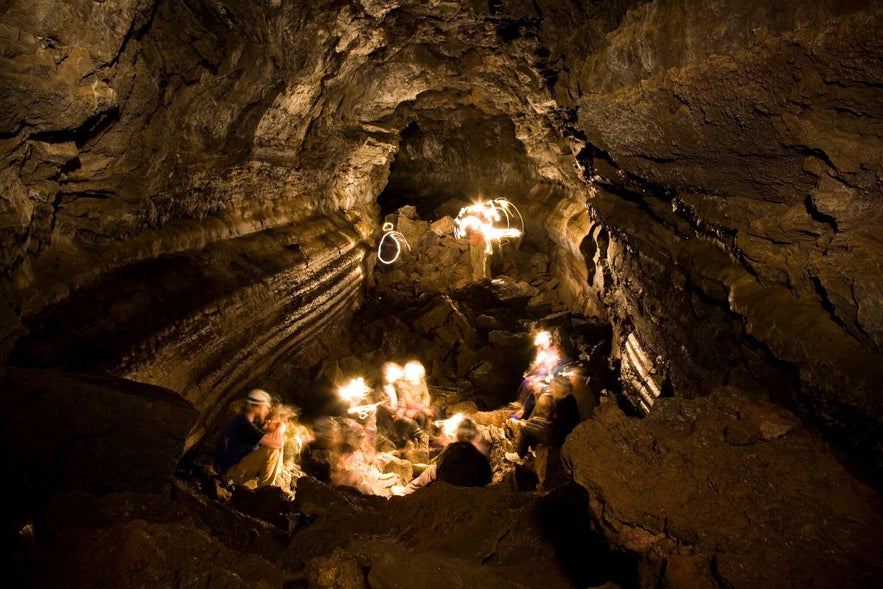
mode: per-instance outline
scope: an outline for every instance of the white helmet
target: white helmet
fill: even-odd
[[[259,389],[253,389],[247,394],[246,401],[251,405],[264,406],[268,408],[272,406],[272,398],[266,391]]]

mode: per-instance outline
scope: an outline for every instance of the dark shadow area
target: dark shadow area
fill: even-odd
[[[456,214],[449,203],[461,203],[463,207],[478,198],[505,197],[514,201],[538,180],[536,166],[528,157],[523,144],[516,137],[514,124],[510,118],[502,116],[489,116],[474,109],[464,108],[454,112],[423,112],[401,132],[399,149],[391,166],[387,185],[378,198],[382,215],[387,215],[406,205],[413,205],[422,219],[431,221],[445,214]]]
[[[574,482],[551,491],[539,503],[538,508],[545,539],[554,545],[558,560],[577,587],[593,587],[611,583],[623,589],[635,589],[639,587],[638,564],[633,557],[612,550],[596,526],[589,513],[587,491]]]

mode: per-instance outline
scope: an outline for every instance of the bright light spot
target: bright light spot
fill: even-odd
[[[446,436],[452,437],[456,434],[456,430],[465,417],[462,413],[458,413],[447,419],[434,422],[440,427],[441,427]]]
[[[531,366],[524,376],[533,380],[549,383],[555,370],[559,366],[561,359],[557,345],[554,344],[550,331],[540,331],[535,335],[534,344],[538,348]]]
[[[523,232],[523,219],[520,213],[514,205],[506,199],[499,198],[488,201],[481,201],[461,209],[455,221],[454,236],[460,238],[472,232],[478,232],[482,234],[486,243],[486,253],[493,254],[492,246],[494,242],[503,244],[507,238],[513,238],[521,236]],[[513,228],[513,223],[518,226]]]
[[[351,405],[363,399],[371,389],[366,384],[363,377],[359,377],[350,380],[348,383],[338,388],[338,393],[341,399]]]
[[[424,378],[425,374],[425,369],[421,362],[415,361],[410,361],[404,366],[403,373],[404,378],[410,382],[418,382]]]
[[[387,383],[393,383],[403,377],[404,373],[403,369],[399,365],[392,362],[389,362],[384,365],[383,369],[384,373],[384,378]]]
[[[551,343],[551,333],[547,331],[541,331],[536,335],[534,340],[534,344],[538,346],[549,347]]]

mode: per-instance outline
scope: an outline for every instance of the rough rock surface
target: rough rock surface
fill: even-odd
[[[593,418],[582,423],[564,445],[564,456],[575,480],[589,491],[592,515],[613,545],[636,556],[640,562],[642,586],[656,586],[660,582],[679,587],[674,575],[690,570],[693,586],[756,587],[812,586],[867,587],[877,584],[883,572],[883,560],[879,548],[883,535],[883,513],[878,493],[851,478],[824,442],[805,429],[794,415],[766,402],[748,400],[737,391],[724,387],[698,400],[660,399],[648,418],[627,417],[611,399],[601,405]]]
[[[880,246],[874,230],[880,214],[880,10],[873,2],[823,3],[795,0],[773,10],[703,1],[685,8],[680,2],[412,2],[333,4],[193,2],[8,2],[3,11],[2,191],[3,301],[2,351],[22,364],[20,338],[39,330],[37,315],[64,311],[70,298],[152,259],[174,256],[268,229],[302,226],[308,219],[342,210],[355,235],[367,238],[377,220],[376,205],[413,204],[424,214],[452,198],[504,192],[523,208],[531,242],[548,251],[561,299],[578,311],[611,319],[616,331],[619,356],[630,334],[653,361],[662,384],[688,397],[708,393],[693,382],[724,384],[762,376],[745,387],[773,389],[875,469],[879,464],[881,355]],[[223,404],[230,386],[205,390],[198,375],[177,375],[172,389],[196,392],[199,407]],[[209,305],[194,314],[214,332],[228,331]],[[353,279],[338,276],[330,282],[337,293],[352,292]],[[132,376],[165,385],[161,374],[135,371]],[[279,352],[289,349],[282,332],[272,345]],[[152,339],[162,339],[167,325],[158,325]],[[720,346],[722,361],[707,352]]]
[[[622,194],[624,201],[600,192],[589,202],[598,219],[623,245],[612,273],[627,305],[615,305],[645,345],[668,361],[674,389],[685,395],[708,393],[708,384],[724,384],[745,369],[757,374],[759,363],[780,363],[787,370],[777,378],[779,392],[860,453],[878,454],[881,370],[878,326],[881,287],[879,239],[880,165],[880,102],[873,80],[880,80],[880,37],[865,26],[881,19],[879,11],[835,18],[810,11],[791,13],[801,24],[809,20],[831,23],[823,27],[803,26],[779,35],[769,34],[785,23],[777,19],[754,30],[755,40],[729,53],[687,57],[679,68],[663,69],[676,53],[671,46],[694,39],[693,26],[707,26],[706,16],[692,15],[683,40],[670,39],[663,47],[648,47],[647,63],[661,68],[638,83],[579,98],[580,125],[594,145],[586,159],[600,185]],[[745,357],[742,365],[706,371],[690,365],[715,366],[710,350],[722,351],[721,358]],[[674,18],[670,12],[648,8],[640,26],[650,28]],[[725,28],[761,16],[737,11],[720,24]],[[696,325],[728,326],[713,333],[695,333]],[[629,186],[616,178],[623,174],[638,180]],[[617,40],[633,47],[639,40],[633,36]],[[683,325],[659,321],[663,316]],[[658,276],[668,287],[653,284]],[[781,382],[793,375],[794,384]]]
[[[184,447],[185,439],[199,414],[193,407],[173,392],[159,387],[115,378],[11,368],[0,369],[0,387],[12,400],[9,410],[3,412],[2,423],[6,438],[3,463],[6,467],[12,496],[4,510],[3,534],[16,531],[42,511],[46,503],[57,493],[73,490],[83,490],[94,493],[138,491],[157,492],[167,489]]]
[[[350,352],[345,331],[368,286],[448,288],[462,280],[442,221],[435,232],[410,219],[418,266],[376,270],[377,230],[385,215],[405,203],[431,224],[474,196],[508,196],[524,215],[526,235],[520,253],[498,269],[538,290],[532,308],[595,317],[610,324],[616,390],[650,415],[676,402],[703,408],[714,390],[729,386],[747,404],[770,398],[800,418],[795,432],[819,431],[861,478],[881,488],[883,477],[883,247],[879,235],[883,191],[882,8],[874,1],[787,0],[766,5],[714,0],[509,0],[312,2],[208,0],[10,0],[0,6],[0,359],[2,365],[44,369],[32,379],[54,387],[59,367],[164,386],[198,411],[181,451],[200,442],[234,395],[254,383],[284,383],[301,393]],[[372,330],[386,350],[407,347],[396,335],[420,332],[446,381],[496,389],[506,379],[489,359],[459,348],[446,357],[457,336],[478,332],[500,350],[513,351],[511,336],[485,318],[463,330],[463,315],[435,299],[418,324]],[[703,545],[700,555],[669,553],[665,558],[666,583],[701,576],[715,551]],[[314,570],[352,571],[369,556],[328,553]],[[794,459],[783,472],[796,483],[812,476],[814,465]],[[710,410],[698,412],[698,423],[719,431],[723,417]],[[859,484],[832,463],[827,471],[847,491]],[[741,582],[740,573],[721,555],[718,578]],[[799,434],[762,442],[787,454]],[[144,529],[128,526],[115,533],[134,537]]]
[[[264,493],[240,504],[247,514],[205,496],[185,482],[178,482],[174,499],[145,493],[113,493],[100,498],[81,491],[58,496],[37,528],[30,528],[24,541],[33,542],[35,531],[41,538],[42,550],[22,556],[28,566],[22,581],[31,586],[92,586],[111,582],[127,586],[190,584],[239,587],[476,587],[579,587],[609,579],[611,556],[588,525],[585,491],[573,484],[545,497],[514,491],[507,482],[484,489],[458,488],[439,482],[416,494],[389,500],[359,496],[350,489],[333,489],[307,477],[300,480],[294,502]],[[283,512],[309,512],[317,516],[312,524],[285,529],[271,523]],[[524,565],[529,562],[543,562],[542,567]]]

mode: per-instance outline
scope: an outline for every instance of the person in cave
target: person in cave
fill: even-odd
[[[536,402],[540,395],[547,391],[548,385],[544,379],[536,378],[526,378],[519,389],[519,403],[521,407],[514,413],[510,416],[516,420],[529,420],[535,408]]]
[[[398,398],[397,417],[414,420],[423,431],[430,431],[434,415],[431,403],[431,399],[425,377],[425,368],[420,362],[410,361],[404,366],[402,378],[397,379],[394,384]]]
[[[566,438],[580,421],[580,414],[576,400],[572,393],[572,385],[570,379],[562,375],[557,375],[552,380],[547,392],[540,394],[532,415],[519,430],[515,443],[516,451],[504,454],[507,461],[523,465],[529,451],[541,444],[556,447],[562,446]]]
[[[331,484],[335,485],[352,487],[366,494],[378,494],[382,490],[387,490],[393,485],[395,476],[393,473],[382,473],[373,463],[376,452],[366,430],[364,425],[353,419],[345,418],[340,421],[341,442],[340,451],[336,464],[332,465],[330,474]]]
[[[571,378],[562,374],[558,374],[553,378],[550,389],[555,401],[553,410],[552,445],[562,446],[566,438],[580,422],[581,416],[577,401],[573,393],[573,384]]]
[[[269,419],[273,402],[272,397],[267,392],[260,389],[252,389],[245,398],[234,406],[237,413],[222,430],[215,449],[214,464],[215,470],[222,479],[235,485],[246,485],[254,481],[257,487],[273,485],[282,469],[284,458],[283,453],[286,424],[282,418]]]
[[[416,448],[429,447],[430,439],[429,433],[434,416],[431,406],[431,400],[425,378],[425,370],[422,364],[412,360],[402,367],[392,362],[385,363],[383,368],[384,378],[383,392],[388,401],[378,406],[377,419],[378,432],[382,431],[395,447],[394,453],[401,456],[410,452]]]
[[[477,487],[487,486],[492,480],[492,468],[481,441],[475,422],[469,418],[464,418],[457,427],[454,441],[446,446],[434,463],[429,465],[423,472],[406,486],[393,492],[398,495],[407,495],[436,481],[442,481],[456,486]]]
[[[342,450],[344,442],[340,424],[335,418],[328,416],[323,416],[316,419],[313,423],[313,437],[305,446],[301,455],[301,469],[307,474],[326,484],[332,484],[332,471],[338,463]]]
[[[546,386],[559,371],[562,364],[562,360],[559,348],[551,332],[543,330],[534,337],[535,356],[530,366],[523,376],[523,380],[518,392],[518,397],[521,408],[511,416],[516,419],[529,419],[533,410],[535,402]]]
[[[487,255],[488,244],[484,232],[479,224],[472,224],[467,227],[467,233],[469,240],[470,256],[472,272],[472,280],[479,281],[488,277],[488,264]]]
[[[552,445],[552,414],[555,401],[551,393],[544,386],[544,391],[538,396],[530,417],[525,421],[518,431],[515,442],[516,452],[505,453],[505,458],[511,462],[522,464],[529,451],[539,444]]]

